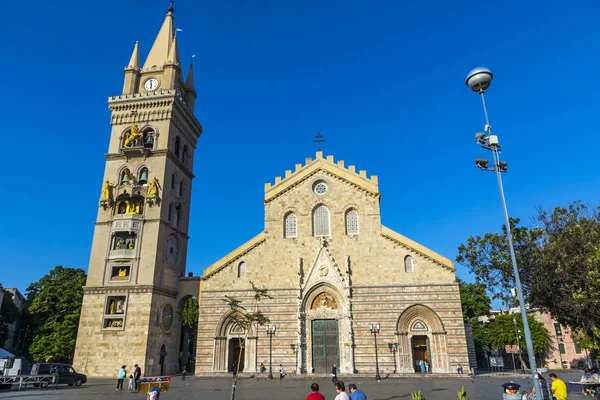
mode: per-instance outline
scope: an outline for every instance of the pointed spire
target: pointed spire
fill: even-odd
[[[161,68],[168,59],[171,52],[171,46],[173,43],[175,30],[174,26],[173,9],[172,5],[168,8],[168,12],[151,49],[143,66],[143,70],[151,69],[154,66]]]
[[[190,62],[190,66],[188,72],[185,84],[187,88],[191,90],[195,90],[194,84],[193,67],[193,58],[196,56],[192,56],[192,61]]]
[[[180,61],[176,37],[174,37],[170,47],[169,56],[168,54],[167,62],[170,64],[174,64],[179,65]]]
[[[139,46],[138,41],[136,41],[127,69],[138,69],[140,68],[139,63]]]

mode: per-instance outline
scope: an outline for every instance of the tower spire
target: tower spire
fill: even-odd
[[[179,52],[178,51],[177,40],[176,36],[175,36],[172,41],[170,48],[169,53],[167,60],[167,63],[172,64],[176,64],[176,65],[180,64]]]
[[[143,66],[143,70],[151,69],[154,66],[161,68],[168,61],[171,50],[171,46],[176,43],[174,40],[175,33],[173,12],[174,11],[172,1],[171,3],[163,23],[159,31]]]
[[[189,68],[185,84],[186,86],[189,90],[193,90],[195,91],[194,79],[193,68],[193,60],[195,56],[194,54],[191,59]]]
[[[138,41],[136,41],[127,69],[139,69],[139,46]]]

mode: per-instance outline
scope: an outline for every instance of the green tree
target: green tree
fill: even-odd
[[[19,320],[20,316],[20,313],[17,307],[14,303],[13,298],[11,293],[3,289],[0,283],[0,291],[4,291],[4,295],[0,309],[0,347],[3,347],[5,343],[8,338],[8,326],[13,323]]]
[[[474,323],[478,322],[478,317],[483,316],[487,316],[490,314],[491,306],[491,300],[486,291],[486,285],[479,283],[467,283],[459,279],[457,279],[459,286],[464,321],[467,323]]]
[[[534,227],[520,226],[519,219],[511,219],[511,225],[524,294],[530,307],[551,313],[553,317],[563,325],[579,332],[588,340],[587,346],[598,349],[600,342],[600,291],[596,288],[600,287],[600,207],[593,209],[577,201],[570,204],[566,207],[556,207],[552,211],[538,210],[537,220]],[[464,265],[475,274],[477,282],[486,285],[493,299],[502,299],[508,304],[515,302],[509,291],[515,286],[510,259],[505,226],[502,234],[494,233],[469,237],[466,244],[459,246],[458,262]]]
[[[182,346],[184,354],[182,354],[183,360],[189,362],[189,356],[192,352],[190,347],[196,340],[198,321],[198,317],[199,313],[198,308],[198,299],[194,297],[190,297],[184,305],[182,315],[182,325],[184,330],[184,334],[182,338]],[[186,336],[187,333],[188,340],[186,344],[185,340]]]
[[[86,276],[82,269],[67,268],[57,266],[37,282],[32,283],[27,290],[27,295],[29,306],[29,311],[36,322],[37,327],[29,351],[30,355],[36,360],[52,360],[59,361],[72,359],[74,351],[78,328]]]
[[[506,345],[519,345],[522,351],[521,356],[527,354],[527,349],[523,337],[517,343],[517,330],[523,331],[523,326],[522,319],[517,315],[504,314],[498,316],[489,322],[487,329],[489,347],[492,349],[504,349]],[[544,357],[549,349],[550,343],[550,335],[543,324],[534,319],[532,316],[528,316],[528,323],[530,328],[535,355]],[[522,364],[526,366],[525,360],[521,357]]]
[[[229,296],[225,296],[223,300],[233,312],[231,316],[233,323],[243,330],[244,334],[239,339],[240,349],[247,342],[247,338],[252,327],[256,326],[258,332],[258,327],[270,322],[269,318],[262,313],[259,308],[259,304],[262,299],[272,299],[266,288],[260,288],[256,286],[250,281],[251,286],[254,293],[253,298],[253,303],[250,311],[242,305],[242,301],[234,297]],[[238,374],[234,372],[232,387],[230,396],[230,400],[234,400],[236,387],[238,378]],[[240,352],[237,361],[238,369],[240,364],[242,351]]]

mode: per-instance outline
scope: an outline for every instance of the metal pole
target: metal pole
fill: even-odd
[[[377,338],[377,332],[378,331],[374,330],[375,347],[376,363],[376,378],[379,383],[380,381],[380,376],[378,362],[378,356],[377,341],[376,336]]]
[[[272,339],[273,333],[269,331],[270,342],[270,346],[269,365],[269,374],[268,379],[273,379],[272,368]]]
[[[493,146],[491,151],[494,159],[494,168],[497,178],[501,201],[506,225],[507,237],[509,243],[510,253],[515,281],[516,289],[519,301],[523,323],[524,334],[529,358],[533,383],[537,400],[542,400],[542,395],[539,383],[536,363],[533,345],[530,332],[522,289],[511,232],[510,222],[505,199],[499,165],[499,150],[497,146]],[[485,105],[484,92],[480,91],[487,123],[489,130],[489,121]]]

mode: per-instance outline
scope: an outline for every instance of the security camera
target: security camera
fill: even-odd
[[[501,172],[507,172],[507,162],[501,161],[498,163],[498,167],[500,171]]]
[[[478,168],[484,169],[488,169],[488,166],[489,162],[487,159],[483,159],[477,158],[479,159],[475,159],[475,163]]]

